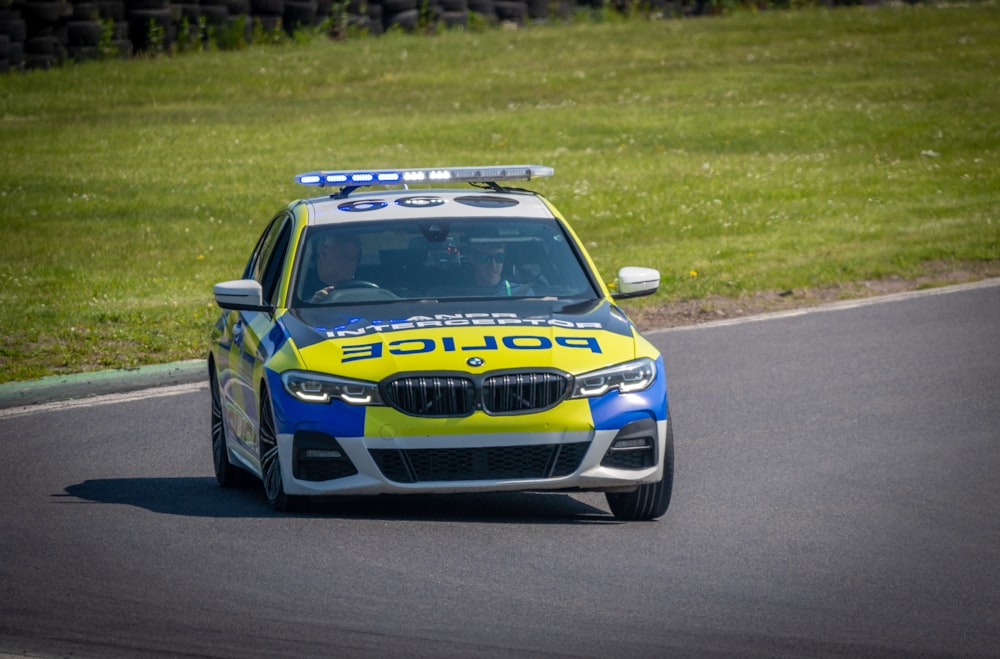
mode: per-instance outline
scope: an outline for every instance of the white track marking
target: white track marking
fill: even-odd
[[[135,401],[167,396],[180,395],[208,388],[207,382],[192,383],[151,388],[118,394],[108,394],[76,399],[16,407],[5,409],[0,409],[0,419],[12,418],[41,412],[56,411]]]
[[[970,283],[911,291],[836,302],[814,306],[728,319],[675,327],[647,330],[642,333],[647,336],[670,332],[687,331],[744,324],[749,323],[784,319],[801,316],[859,308],[867,306],[933,296],[978,289],[1000,286],[1000,278],[993,278]]]

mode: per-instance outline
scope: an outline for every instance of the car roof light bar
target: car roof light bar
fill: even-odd
[[[357,187],[375,185],[446,183],[494,183],[499,181],[528,180],[535,178],[552,176],[555,170],[551,167],[537,165],[502,165],[486,167],[419,168],[384,170],[359,170],[321,171],[302,173],[295,177],[296,182],[305,185],[324,187],[333,186]]]

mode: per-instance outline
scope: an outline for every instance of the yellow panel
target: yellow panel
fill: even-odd
[[[369,407],[366,411],[365,436],[386,438],[412,436],[505,433],[538,433],[572,431],[588,431],[594,428],[587,399],[567,400],[554,408],[541,413],[499,416],[491,416],[479,411],[462,418],[430,418],[409,416],[388,407]]]
[[[635,343],[632,336],[624,336],[597,329],[564,328],[547,326],[487,326],[483,327],[455,327],[392,331],[323,342],[301,350],[304,368],[372,381],[377,381],[395,373],[421,371],[454,371],[481,373],[502,369],[525,368],[556,368],[576,375],[611,364],[627,361],[635,357]],[[482,358],[483,365],[471,368],[467,361],[473,357]]]

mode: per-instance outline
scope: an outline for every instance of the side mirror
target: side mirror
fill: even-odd
[[[620,299],[644,296],[655,293],[659,287],[660,279],[660,274],[657,270],[643,267],[628,266],[619,269],[617,279],[612,283],[613,299]]]
[[[260,283],[251,279],[236,280],[219,283],[214,285],[213,290],[216,303],[223,309],[253,311],[271,311],[271,306],[263,304],[262,295],[262,289]]]

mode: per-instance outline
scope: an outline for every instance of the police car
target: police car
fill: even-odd
[[[553,175],[549,166],[512,166],[312,172],[295,177],[300,184],[319,187],[319,195],[292,202],[269,221],[239,279],[214,285],[214,297],[223,311],[214,328],[209,360],[214,466],[218,482],[227,488],[260,478],[267,499],[276,510],[290,510],[309,496],[505,491],[604,491],[612,514],[618,519],[645,520],[663,516],[670,503],[673,475],[673,443],[663,359],[616,304],[616,300],[655,292],[660,274],[651,268],[621,267],[614,282],[604,283],[573,229],[544,196],[508,184]]]

